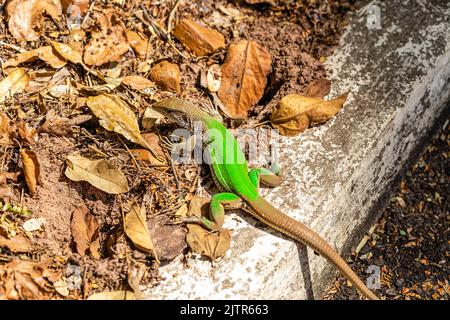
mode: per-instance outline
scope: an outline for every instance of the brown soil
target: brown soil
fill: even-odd
[[[40,261],[46,258],[52,259],[55,269],[70,279],[74,265],[81,269],[82,284],[63,297],[51,289],[46,294],[45,298],[59,298],[80,299],[97,292],[129,289],[128,273],[136,266],[145,265],[146,271],[140,283],[157,282],[157,265],[152,257],[135,248],[124,235],[122,218],[125,210],[133,201],[146,204],[149,230],[162,264],[187,251],[184,226],[172,223],[174,214],[186,201],[186,196],[194,192],[198,175],[187,172],[188,166],[177,166],[175,175],[171,168],[157,168],[141,161],[137,166],[126,150],[137,147],[116,134],[103,130],[95,119],[73,127],[68,134],[61,136],[42,132],[37,135],[37,142],[30,147],[36,152],[41,166],[40,183],[34,196],[30,195],[22,174],[17,182],[8,182],[14,194],[10,202],[25,207],[32,212],[32,218],[45,218],[44,229],[30,234],[34,251],[19,255],[4,248],[0,248],[0,266],[18,258],[31,261]],[[302,93],[312,80],[326,76],[322,62],[332,51],[345,24],[346,13],[353,8],[353,1],[297,1],[276,1],[275,7],[265,4],[249,5],[241,1],[196,1],[186,0],[178,9],[175,19],[190,18],[207,24],[224,34],[227,44],[243,39],[255,40],[271,52],[273,59],[273,68],[264,96],[245,125],[264,119],[283,96],[293,93]],[[75,152],[94,158],[106,158],[122,169],[129,182],[130,192],[120,195],[111,195],[97,189],[86,182],[71,182],[64,174],[66,156]],[[60,117],[71,117],[77,114],[91,114],[87,108],[69,99],[46,101],[36,91],[17,96],[1,107],[14,121],[20,118],[36,129],[42,126],[47,110],[54,110]],[[182,97],[204,101],[208,99],[197,86],[200,70],[213,63],[222,64],[226,50],[221,50],[209,57],[195,58],[189,55],[186,60],[164,41],[155,39],[152,60],[158,61],[164,58],[179,64],[182,75]],[[86,205],[100,226],[100,260],[88,255],[80,256],[75,249],[70,227],[73,210],[82,204]],[[109,5],[97,0],[92,12],[99,12],[108,7],[115,7],[128,28],[150,36],[147,27],[133,15],[140,3],[128,0],[123,6]],[[18,146],[8,147],[0,146],[0,172],[22,171]],[[146,8],[161,25],[165,24],[175,1],[165,1],[158,6],[152,1],[143,1]],[[139,114],[153,101],[168,95],[160,90],[150,99],[121,89],[112,91],[127,100],[139,100]],[[0,41],[15,46],[21,46],[9,33],[4,11],[0,16]],[[122,60],[123,76],[135,74],[138,62],[132,52],[127,52]],[[43,35],[60,32],[59,38],[62,43],[67,34],[65,24],[58,27],[48,18],[44,25]],[[86,74],[81,67],[72,65],[67,68],[72,78],[81,83],[86,83]],[[19,226],[30,217],[0,211],[4,218]],[[238,24],[220,10],[225,7],[237,9],[244,17]],[[3,62],[18,53],[13,47],[0,46],[0,57]],[[36,61],[23,65],[34,71],[48,69],[43,62]],[[24,47],[28,50],[49,44],[44,37],[38,41],[26,43]],[[223,21],[215,25],[213,17],[214,12],[222,14]],[[94,21],[90,18],[87,22],[87,32],[91,29]],[[163,135],[170,127],[162,125],[159,133]],[[182,53],[187,51],[175,41],[176,48]],[[233,127],[239,123],[230,123]]]

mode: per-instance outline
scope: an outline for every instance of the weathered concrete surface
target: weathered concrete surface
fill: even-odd
[[[308,224],[340,251],[348,252],[356,236],[377,213],[373,210],[379,206],[380,199],[391,186],[400,171],[444,110],[450,97],[450,2],[446,0],[436,1],[415,0],[396,1],[373,1],[381,10],[381,29],[367,27],[367,11],[362,10],[354,17],[351,27],[344,36],[340,47],[326,64],[332,73],[333,87],[331,96],[351,90],[348,102],[336,118],[322,126],[314,128],[295,138],[283,139],[281,162],[288,180],[281,187],[265,192],[267,199],[291,216]],[[208,261],[197,258],[188,259],[188,267],[176,261],[161,268],[161,274],[164,279],[159,285],[147,290],[147,298],[170,299],[301,299],[306,297],[300,263],[305,257],[299,257],[295,243],[268,229],[243,213],[227,215],[226,226],[233,229],[232,247],[226,256],[212,268]],[[309,252],[309,260],[315,296],[319,297],[335,273],[334,268],[323,259]]]

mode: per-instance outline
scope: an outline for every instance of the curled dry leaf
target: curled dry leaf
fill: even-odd
[[[38,59],[42,60],[47,63],[54,68],[61,68],[66,65],[67,62],[65,58],[62,56],[50,46],[44,46],[30,51],[22,52],[18,54],[14,57],[6,61],[3,66],[6,68],[17,66],[20,64],[34,61]]]
[[[136,300],[136,298],[133,292],[131,291],[112,291],[110,292],[103,292],[94,294],[88,297],[87,300]]]
[[[343,106],[347,97],[347,93],[330,101],[326,101],[320,98],[311,98],[295,94],[291,94],[281,99],[278,108],[271,116],[270,120],[273,126],[279,130],[281,134],[288,136],[294,136],[306,130],[311,125],[321,123],[326,121],[335,115]]]
[[[330,92],[331,85],[331,81],[324,78],[319,78],[312,82],[308,87],[306,91],[305,96],[313,98],[323,98],[329,94]]]
[[[229,46],[226,59],[221,69],[222,73],[222,81],[218,94],[223,103],[226,110],[222,110],[228,116],[234,119],[243,119],[247,117],[248,111],[262,98],[267,81],[267,77],[271,70],[271,65],[272,59],[270,53],[263,47],[254,41],[243,40]]]
[[[41,299],[50,298],[46,295],[51,292],[52,284],[61,278],[61,274],[50,270],[51,260],[46,260],[38,262],[25,261],[17,259],[15,259],[10,262],[2,265],[0,265],[0,299],[11,299],[15,300],[22,299]]]
[[[90,42],[88,44],[85,49],[83,58],[85,63],[89,65],[99,66],[106,63],[114,61],[119,61],[124,53],[125,53],[130,49],[125,34],[125,26],[121,19],[117,15],[114,9],[110,9],[103,13],[99,14],[97,17],[97,21],[101,29],[92,33]]]
[[[31,242],[27,237],[20,235],[16,236],[11,239],[5,238],[0,235],[0,247],[7,247],[11,252],[18,253],[22,253],[29,252],[32,250],[32,246]]]
[[[102,94],[97,96],[88,97],[87,104],[92,111],[100,120],[99,122],[101,126],[107,130],[116,132],[122,135],[129,140],[146,148],[151,149],[141,135],[140,130],[135,115],[128,107],[125,102],[121,100],[118,96],[112,95]]]
[[[75,64],[82,64],[83,62],[81,53],[75,48],[71,45],[52,41],[53,48],[57,51],[59,55],[63,57],[65,59]]]
[[[152,254],[154,258],[158,261],[158,257],[155,250],[154,245],[149,232],[146,219],[146,214],[144,205],[139,206],[138,204],[133,204],[129,212],[125,217],[124,225],[124,229],[125,233],[137,248]]]
[[[224,36],[220,33],[216,31],[206,27],[202,26],[195,22],[189,19],[183,19],[174,27],[173,34],[177,40],[178,40],[186,47],[192,51],[195,55],[200,56],[210,54],[221,48],[225,47],[225,40]]]
[[[34,128],[29,126],[28,123],[24,122],[25,121],[20,121],[18,125],[18,130],[17,130],[21,139],[27,142],[32,145],[36,142],[36,141],[37,135],[36,137],[37,130]]]
[[[90,213],[88,208],[84,204],[74,210],[72,215],[71,228],[72,237],[76,245],[77,252],[83,257],[89,248],[92,256],[98,255],[98,249],[95,244],[97,243],[98,239],[98,224]]]
[[[44,17],[44,13],[48,15],[53,19],[58,21],[62,13],[62,8],[59,0],[9,0],[6,6],[6,10],[8,18],[8,26],[9,30],[16,40],[20,42],[23,41],[34,41],[39,39],[39,32],[36,31],[42,28],[41,27]]]
[[[141,90],[145,90],[156,86],[155,83],[146,78],[139,76],[134,76],[136,75],[132,76],[127,76],[122,79],[122,84],[124,84],[132,88],[132,89],[140,91]]]
[[[5,101],[8,97],[14,95],[12,94],[23,92],[27,87],[30,81],[30,77],[26,70],[22,68],[18,68],[13,71],[5,78],[0,81],[0,103]]]
[[[11,139],[10,137],[12,133],[16,131],[16,126],[13,124],[11,122],[7,115],[5,114],[0,113],[0,145],[11,145],[12,143]]]
[[[181,88],[180,86],[181,78],[180,70],[178,65],[169,62],[164,60],[158,63],[151,68],[149,78],[158,85],[161,89],[176,92],[180,92]]]
[[[21,149],[20,152],[23,164],[25,179],[31,195],[35,193],[38,182],[39,184],[40,169],[40,165],[35,152],[31,150],[27,149]]]
[[[128,42],[141,59],[145,59],[147,53],[148,45],[148,40],[137,33],[133,31],[127,29],[126,33],[126,37]]]
[[[145,129],[149,130],[153,128],[155,124],[159,124],[160,120],[164,119],[164,115],[151,108],[147,108],[144,112],[143,116],[142,117],[142,125]]]
[[[67,158],[67,167],[64,174],[72,181],[85,181],[105,192],[112,194],[120,194],[128,191],[128,183],[126,178],[123,173],[109,162],[103,159],[99,160],[91,160],[79,155],[69,155]]]
[[[231,235],[229,229],[222,229],[217,232],[212,232],[205,229],[199,225],[195,224],[187,224],[188,232],[186,236],[186,241],[191,249],[195,252],[202,255],[209,257],[213,261],[222,256],[226,253],[230,246],[231,239]]]

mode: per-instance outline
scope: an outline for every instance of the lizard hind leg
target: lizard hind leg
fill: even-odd
[[[283,181],[280,170],[276,173],[264,168],[254,168],[249,171],[249,177],[255,186],[259,189],[260,183],[268,187],[276,187],[280,185]]]
[[[224,223],[225,210],[225,206],[236,205],[240,203],[242,199],[237,195],[232,193],[226,192],[222,192],[224,193],[219,193],[212,196],[209,207],[209,219],[205,217],[196,217],[196,221],[190,221],[193,222],[198,222],[209,230],[212,231],[216,231],[221,229]]]

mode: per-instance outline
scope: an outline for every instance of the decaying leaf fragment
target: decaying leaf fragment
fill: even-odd
[[[11,139],[10,137],[12,133],[16,131],[16,126],[14,125],[6,114],[0,113],[0,145],[11,145],[12,143]]]
[[[22,160],[26,182],[30,192],[33,195],[39,182],[40,170],[40,165],[36,154],[34,151],[27,149],[20,149],[20,153]]]
[[[26,70],[22,68],[18,68],[13,71],[5,78],[0,81],[0,103],[5,101],[9,97],[16,93],[23,92],[27,87],[30,81],[30,77]]]
[[[118,96],[105,94],[102,94],[97,96],[88,97],[87,104],[92,111],[100,120],[99,122],[101,126],[107,130],[116,132],[122,135],[129,140],[142,146],[148,149],[150,149],[146,141],[142,138],[138,124],[134,113],[130,110],[125,102],[121,100]]]
[[[75,64],[82,64],[83,62],[82,55],[77,49],[70,45],[53,41],[52,42],[53,48],[57,51],[59,55],[61,55],[65,59]]]
[[[103,292],[94,294],[88,297],[87,300],[136,300],[134,293],[131,291],[113,291],[109,292]]]
[[[243,40],[229,46],[226,59],[221,69],[222,75],[221,85],[218,94],[225,107],[224,113],[231,118],[236,119],[242,119],[246,118],[249,110],[262,98],[267,82],[267,77],[271,70],[272,59],[270,53],[263,47],[254,41]]]
[[[98,224],[90,213],[88,208],[84,205],[76,208],[72,214],[71,229],[72,237],[76,245],[77,252],[83,257],[88,249],[94,257],[98,255],[98,249],[96,244],[98,241]]]
[[[30,240],[26,237],[22,235],[18,235],[14,237],[11,239],[6,238],[0,235],[0,247],[7,247],[11,252],[18,253],[30,252],[32,248],[32,245]]]
[[[10,299],[14,300],[23,299],[41,299],[50,298],[47,296],[52,290],[52,283],[56,282],[61,276],[61,274],[53,271],[49,268],[51,260],[46,260],[38,262],[25,261],[16,259],[0,266],[0,300],[5,299]]]
[[[121,59],[122,55],[128,51],[129,47],[125,34],[126,29],[124,24],[113,9],[110,9],[105,12],[97,15],[97,21],[101,30],[92,33],[91,40],[86,47],[84,53],[84,62],[89,65],[99,66],[108,62],[117,61]]]
[[[331,85],[331,81],[327,79],[323,78],[319,78],[312,82],[307,88],[305,94],[305,96],[313,98],[323,98],[329,94],[330,92]]]
[[[105,192],[112,194],[120,194],[128,191],[128,183],[126,178],[122,172],[111,164],[110,162],[104,159],[96,160],[91,160],[79,155],[69,155],[67,158],[67,167],[64,174],[72,181],[85,181]]]
[[[192,51],[195,55],[200,56],[210,54],[221,48],[225,47],[225,40],[224,36],[220,33],[216,31],[209,28],[203,26],[189,19],[183,19],[174,27],[173,34],[177,40],[181,42],[185,46]]]
[[[134,203],[128,213],[125,217],[124,226],[124,230],[126,234],[130,239],[136,247],[144,251],[152,254],[158,262],[158,257],[155,250],[154,245],[149,232],[146,219],[145,207],[142,205],[140,206]]]
[[[122,79],[122,84],[124,84],[130,87],[135,90],[145,90],[156,86],[155,83],[146,78],[139,76],[133,75],[135,76],[127,76]]]
[[[50,46],[45,46],[29,51],[19,53],[14,57],[6,61],[3,65],[4,68],[8,68],[16,66],[20,64],[34,61],[40,59],[44,61],[54,68],[60,68],[66,65],[67,62],[65,58],[59,54]]]
[[[334,116],[343,106],[347,98],[347,94],[345,94],[332,100],[326,101],[321,98],[313,98],[295,94],[291,94],[281,99],[277,109],[271,116],[270,120],[273,126],[279,130],[281,134],[288,136],[295,136],[306,130],[309,126],[324,122]]]
[[[8,18],[8,28],[17,41],[33,41],[38,40],[39,36],[38,30],[40,29],[44,18],[44,13],[48,15],[53,19],[58,21],[62,13],[62,8],[59,0],[9,0],[6,6],[6,11]]]

